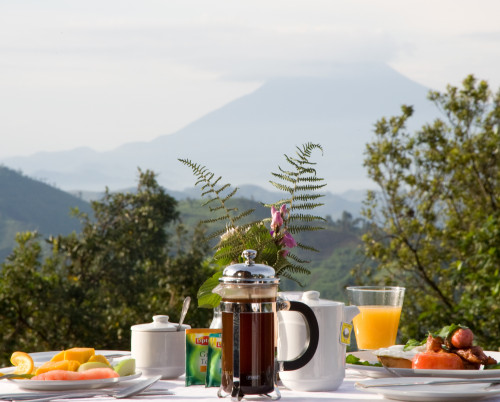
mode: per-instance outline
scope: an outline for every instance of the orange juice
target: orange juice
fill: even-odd
[[[372,350],[390,346],[395,344],[402,306],[387,306],[381,305],[379,306],[358,306],[360,313],[353,320],[355,334],[358,347],[360,349]]]

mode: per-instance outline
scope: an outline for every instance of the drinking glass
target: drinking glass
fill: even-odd
[[[359,308],[360,312],[353,320],[354,330],[358,349],[363,350],[373,350],[391,346],[395,344],[403,302],[405,289],[404,287],[373,286],[353,286],[346,288],[348,299],[351,305],[355,305]]]

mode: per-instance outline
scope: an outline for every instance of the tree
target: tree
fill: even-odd
[[[378,269],[374,270],[360,266],[356,271],[360,282],[406,285],[407,290],[401,324],[401,332],[405,338],[422,338],[427,332],[453,322],[470,326],[479,342],[486,347],[498,347],[500,330],[500,90],[494,95],[485,81],[477,81],[472,75],[464,79],[462,88],[448,86],[446,92],[430,92],[429,97],[444,114],[445,119],[437,119],[431,124],[427,124],[413,134],[407,132],[406,123],[413,113],[412,107],[402,106],[402,115],[378,121],[375,128],[375,139],[367,145],[365,163],[370,178],[378,184],[380,191],[368,193],[363,214],[374,224],[363,238],[365,254],[378,263]]]
[[[82,222],[82,233],[48,238],[49,256],[44,256],[40,235],[28,232],[17,236],[18,245],[2,266],[0,274],[0,319],[2,323],[1,346],[3,360],[6,361],[14,350],[36,351],[61,349],[73,346],[90,346],[101,349],[130,349],[130,325],[152,321],[154,314],[168,314],[172,321],[178,319],[183,298],[188,295],[194,298],[203,280],[214,272],[204,262],[205,248],[199,240],[201,228],[195,232],[191,243],[181,226],[173,237],[182,247],[172,252],[167,228],[177,220],[176,201],[157,184],[154,173],[147,171],[141,173],[136,193],[105,193],[103,199],[92,203],[94,217],[76,212]],[[189,317],[189,323],[195,326],[207,325],[209,311]]]

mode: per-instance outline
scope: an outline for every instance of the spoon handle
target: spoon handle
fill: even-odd
[[[177,331],[180,331],[182,326],[182,324],[186,315],[190,304],[191,299],[188,295],[184,300],[180,318],[179,323],[177,329]]]

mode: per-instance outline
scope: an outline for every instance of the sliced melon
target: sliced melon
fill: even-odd
[[[105,363],[109,366],[111,366],[110,362],[108,360],[104,355],[97,354],[92,356],[91,356],[88,362],[98,362]]]
[[[122,377],[134,374],[135,372],[135,359],[131,358],[127,359],[122,360],[116,364],[113,368],[118,374]]]
[[[81,364],[78,369],[78,372],[82,372],[88,370],[98,368],[111,368],[111,366],[105,363],[101,362],[87,362],[82,364]]]

